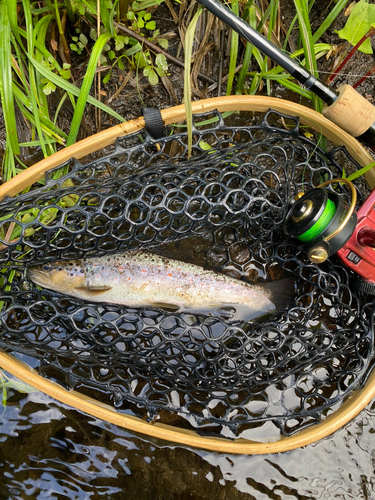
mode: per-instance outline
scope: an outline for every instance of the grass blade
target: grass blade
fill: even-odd
[[[38,63],[35,59],[31,59],[31,62],[37,71],[42,74],[52,82],[67,92],[74,95],[74,96],[78,97],[80,93],[80,89],[69,82],[63,78],[53,72],[40,63]],[[96,99],[89,95],[87,97],[87,102],[93,105],[117,119],[121,122],[125,121],[123,117],[114,111],[109,107],[105,105]]]
[[[37,80],[34,68],[31,64],[29,59],[28,72],[30,87],[30,93],[31,107],[39,141],[40,141],[44,157],[50,156],[47,149],[48,140],[45,140],[40,121],[38,107],[40,110],[40,100],[38,95]],[[26,28],[27,42],[27,54],[30,59],[34,57],[34,35],[32,18],[30,2],[27,0],[22,0],[24,11]]]
[[[313,40],[312,38],[311,27],[309,19],[308,2],[307,0],[294,0],[295,5],[299,24],[300,33],[304,50],[306,62],[306,67],[314,76],[318,77],[318,73],[315,53]],[[323,104],[321,100],[314,95],[313,96],[313,101],[314,107],[316,111],[321,112]]]
[[[312,37],[313,44],[314,43],[316,43],[322,35],[326,31],[343,9],[348,2],[348,0],[338,0],[336,4],[333,8],[328,14],[326,18],[325,18],[320,26],[317,30]]]
[[[235,71],[237,63],[238,49],[239,39],[239,35],[236,31],[232,30],[231,35],[230,60],[229,62],[228,77],[226,95],[230,95],[232,91],[233,81],[234,81]],[[231,9],[235,15],[239,16],[239,5],[238,0],[232,0],[231,5]]]
[[[249,42],[247,42],[244,56],[243,61],[243,65],[239,74],[237,82],[237,94],[242,94],[245,80],[251,60],[253,54],[253,50],[254,46]],[[247,21],[251,27],[256,27],[256,9],[254,6],[250,6],[246,13]]]
[[[20,152],[18,144],[16,122],[12,88],[12,72],[11,49],[10,26],[8,11],[8,0],[2,0],[0,4],[0,89],[2,105],[7,136],[13,154],[19,154]]]
[[[113,36],[115,36],[115,31],[114,26],[112,21],[111,23],[110,13],[107,7],[105,0],[100,0],[100,14],[101,20],[107,32],[111,34]]]
[[[203,6],[199,6],[199,7],[188,27],[186,31],[185,38],[185,57],[184,80],[184,101],[186,118],[188,137],[188,157],[190,157],[192,146],[192,116],[191,93],[191,63],[192,49],[197,22],[203,10]]]
[[[110,33],[103,33],[98,38],[94,45],[86,71],[86,73],[80,91],[72,120],[72,125],[67,142],[67,146],[73,144],[76,140],[83,115],[89,93],[91,89],[97,66],[98,61],[105,45],[112,36]]]
[[[364,167],[353,173],[347,177],[347,180],[352,181],[363,175],[375,166],[375,162],[372,163]]]

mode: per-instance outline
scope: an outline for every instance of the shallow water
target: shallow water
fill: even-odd
[[[138,435],[81,413],[55,401],[40,392],[25,394],[11,392],[0,421],[0,500],[34,499],[39,500],[68,498],[72,500],[95,499],[191,499],[195,500],[206,499],[281,499],[285,500],[298,499],[375,499],[374,477],[375,447],[375,401],[353,421],[334,435],[316,444],[282,454],[259,456],[240,456],[190,449]]]

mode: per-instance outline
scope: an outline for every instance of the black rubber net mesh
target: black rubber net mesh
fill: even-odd
[[[246,125],[228,125],[218,113],[196,117],[193,133],[193,151],[188,159],[186,131],[155,140],[146,133],[125,137],[87,163],[72,160],[47,174],[45,185],[35,185],[31,191],[0,203],[1,287],[0,348],[38,359],[41,374],[113,403],[119,410],[162,420],[174,425],[191,426],[204,433],[220,432],[224,436],[258,437],[275,432],[285,436],[320,420],[337,408],[347,395],[362,385],[370,370],[373,351],[372,298],[355,291],[355,276],[334,257],[320,266],[313,264],[283,236],[282,225],[292,196],[324,181],[360,168],[341,147],[326,153],[299,126],[298,120],[273,112],[249,118]],[[201,265],[251,283],[291,276],[295,286],[289,308],[257,321],[235,321],[229,317],[187,311],[172,312],[152,307],[135,308],[83,301],[37,287],[27,278],[27,267],[37,263],[99,256],[141,248]],[[349,199],[348,191],[336,185],[334,189]],[[204,124],[211,116],[217,119],[215,124]]]

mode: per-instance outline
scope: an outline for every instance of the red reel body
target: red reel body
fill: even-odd
[[[357,211],[358,222],[352,235],[345,245],[336,253],[344,263],[367,282],[375,284],[375,188],[361,208]]]

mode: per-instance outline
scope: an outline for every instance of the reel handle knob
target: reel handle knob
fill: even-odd
[[[308,257],[311,262],[319,264],[322,263],[328,259],[329,255],[327,249],[320,245],[319,246],[313,247],[308,253]]]

